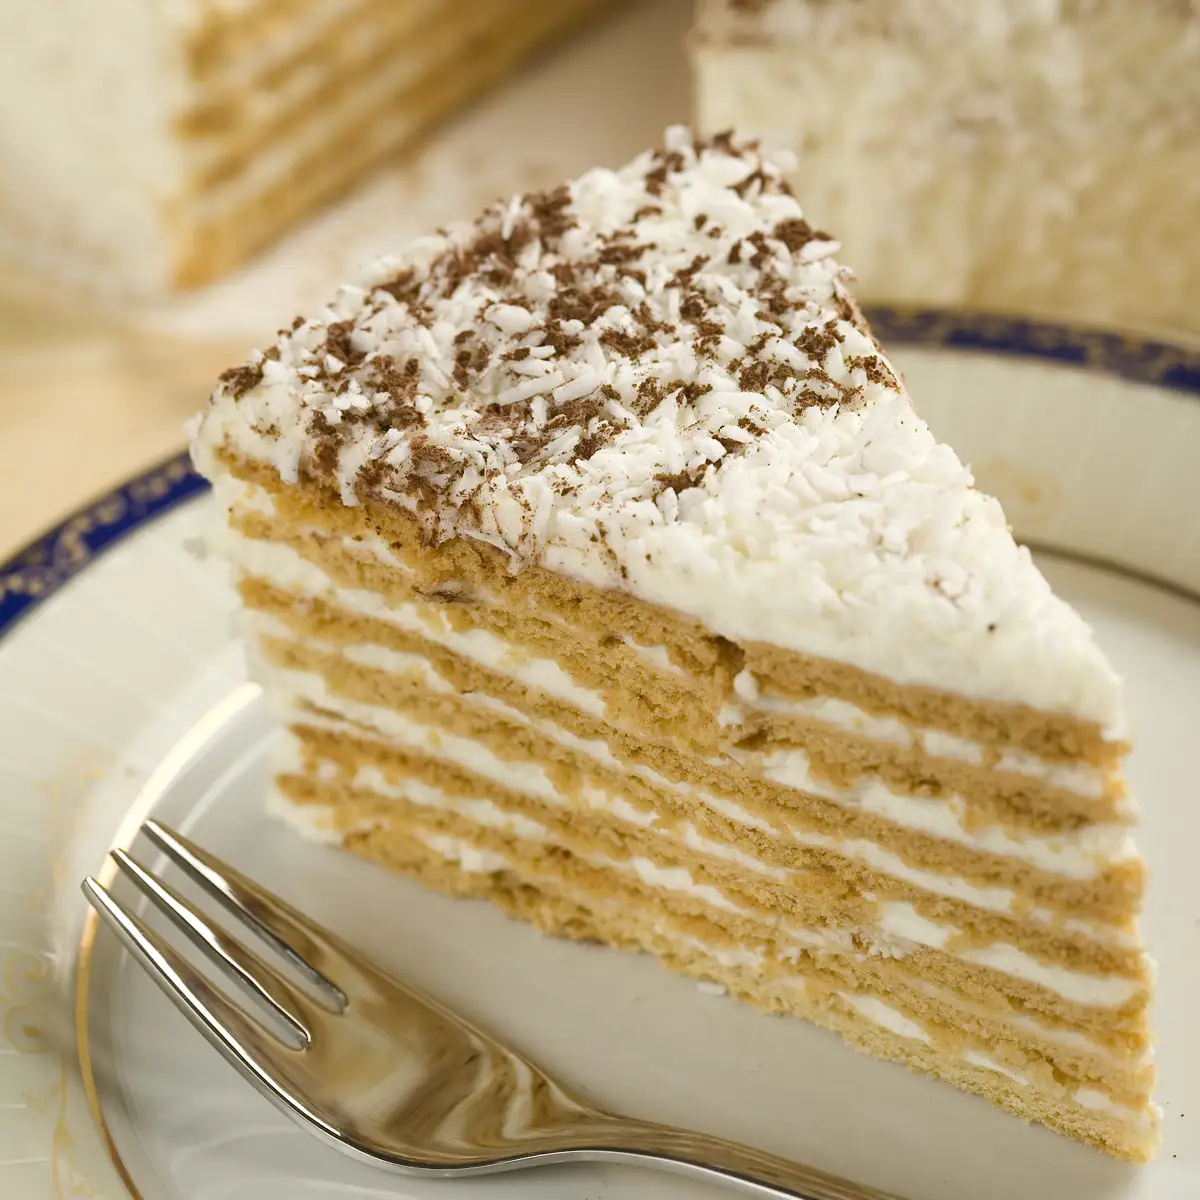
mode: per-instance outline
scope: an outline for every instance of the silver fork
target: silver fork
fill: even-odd
[[[118,867],[260,1010],[256,1017],[216,987],[182,955],[91,876],[82,883],[87,898],[149,975],[199,1031],[256,1089],[292,1119],[351,1156],[408,1175],[472,1175],[583,1160],[657,1167],[735,1186],[753,1195],[801,1200],[896,1200],[879,1192],[722,1139],[606,1113],[563,1088],[524,1058],[374,965],[336,937],[246,877],[159,822],[147,821],[141,831],[188,877],[289,966],[297,981],[194,908],[177,892],[120,849],[111,852]]]

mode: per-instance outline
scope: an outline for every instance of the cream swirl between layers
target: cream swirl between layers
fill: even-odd
[[[273,669],[273,701],[290,721],[352,734],[355,726],[377,731],[386,741],[460,765],[474,774],[559,808],[570,804],[538,763],[503,759],[479,743],[411,720],[394,710],[351,700],[331,693],[321,676],[307,672]],[[1103,1007],[1120,1007],[1142,988],[1138,981],[1116,976],[1099,976],[1049,965],[1008,943],[998,943],[981,949],[963,952],[960,957],[1039,985],[1073,1003]],[[920,944],[941,951],[961,931],[955,926],[928,920],[906,903],[893,901],[881,904],[878,931],[884,941],[880,952],[892,957]],[[892,858],[874,843],[843,843],[823,837],[817,843],[851,858],[867,848]],[[610,794],[597,789],[586,795],[589,806],[618,815]],[[757,871],[768,875],[778,869],[772,864],[755,862]],[[308,703],[336,716],[315,714],[297,706]],[[966,882],[949,877],[950,886],[956,889]],[[792,831],[799,841],[807,841],[808,833]],[[730,907],[724,896],[721,907]]]
[[[1095,878],[1107,863],[1121,862],[1133,852],[1127,829],[1121,825],[1092,825],[1074,833],[1015,838],[997,828],[972,831],[966,826],[963,801],[955,795],[943,801],[899,794],[876,780],[865,779],[840,790],[813,776],[803,751],[796,750],[767,755],[741,755],[742,760],[781,784],[881,816],[905,828],[949,839],[974,851],[1015,857],[1041,869],[1076,879]],[[378,592],[341,587],[322,569],[288,545],[245,537],[224,527],[214,535],[222,554],[251,576],[298,595],[329,599],[348,611],[387,622],[425,638],[492,671],[533,686],[568,705],[603,720],[604,698],[594,691],[581,687],[553,660],[528,657],[486,630],[454,631],[428,617],[422,607],[412,603],[389,605]],[[359,662],[386,670],[411,670],[408,659],[393,659],[385,648],[360,646],[351,651],[339,649]],[[1007,908],[1013,897],[999,895],[1001,889],[988,889],[970,901],[995,909]],[[528,724],[530,718],[511,709],[514,717]],[[591,743],[579,738],[578,750]]]

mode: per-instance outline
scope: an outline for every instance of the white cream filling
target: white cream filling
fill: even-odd
[[[320,676],[299,672],[282,672],[294,698],[303,699],[382,733],[400,743],[461,763],[473,772],[519,791],[527,791],[554,805],[565,806],[569,802],[557,792],[543,770],[534,764],[512,763],[499,758],[478,743],[412,722],[395,712],[331,695]],[[1073,1002],[1104,1007],[1117,1007],[1133,996],[1140,986],[1135,981],[1119,977],[1100,977],[1045,964],[1009,943],[996,943],[985,948],[961,952],[960,958],[1039,985]],[[951,938],[960,932],[956,927],[927,920],[906,902],[888,902],[882,905],[878,930],[886,937],[943,951]],[[731,911],[742,911],[709,885],[694,884],[696,896]],[[903,948],[885,942],[879,952],[902,958]],[[309,723],[337,726],[337,722],[305,714],[300,718]],[[768,873],[777,869],[760,862],[757,869]],[[603,807],[603,799],[597,795],[595,807]],[[605,860],[604,865],[612,866],[617,860]],[[660,868],[678,872],[685,868]]]
[[[212,484],[214,495],[218,504],[229,512],[230,516],[243,515],[242,510],[250,514],[271,517],[277,516],[278,512],[274,497],[269,490],[259,485],[248,482],[230,474],[222,473]]]
[[[961,951],[959,956],[965,961],[1024,979],[1062,996],[1071,1002],[1103,1008],[1118,1007],[1130,1000],[1143,987],[1138,981],[1118,976],[1095,976],[1044,963],[1008,943],[996,943],[989,946]]]
[[[274,791],[268,796],[268,809],[308,840],[325,843],[340,843],[343,833],[334,831],[329,810],[319,806],[297,805]],[[447,835],[419,831],[418,837],[448,861],[456,863],[463,870],[474,873],[495,873],[512,868],[507,858]],[[931,1038],[922,1026],[876,996],[839,991],[838,995],[866,1020],[898,1036],[930,1044]],[[1096,1089],[1083,1087],[1067,1094],[1067,1098],[1089,1109],[1102,1112],[1139,1127],[1149,1127],[1161,1113],[1154,1105],[1147,1110],[1137,1110],[1118,1104]],[[760,968],[766,960],[761,952],[745,947],[713,947],[693,937],[679,938],[726,968]],[[658,868],[642,858],[633,869],[647,882],[692,892],[696,886],[684,868]],[[1023,1087],[1032,1081],[977,1050],[966,1050],[961,1058],[968,1064],[1001,1073]],[[827,945],[830,931],[791,930],[792,937]],[[1013,1024],[1051,1037],[1050,1032],[1023,1017],[1011,1018]],[[1062,1041],[1067,1037],[1088,1041],[1074,1031],[1054,1031]],[[475,806],[496,807],[485,801],[468,801],[473,811],[483,811]],[[807,983],[800,975],[790,982],[803,990]],[[481,823],[496,823],[494,814]],[[510,816],[497,809],[504,820]]]
[[[1008,888],[980,887],[962,878],[914,868],[874,842],[861,839],[839,840],[826,835],[793,827],[787,830],[801,844],[827,849],[935,894],[1000,913],[1011,912],[1016,897]],[[418,655],[401,654],[379,646],[356,647],[351,658],[385,670],[418,671],[422,678],[439,680],[431,685],[438,690],[454,690]],[[400,720],[410,739],[419,739],[418,745],[442,757],[448,757],[448,745],[457,742],[478,748],[478,743],[456,738],[449,743],[437,733],[382,707],[360,706],[378,717],[371,725],[388,736]],[[732,820],[774,833],[767,824],[734,802],[685,785],[671,785]],[[1135,935],[1097,923],[1075,920],[1075,930],[1098,940],[1129,944]],[[521,787],[520,779],[534,776],[496,774],[504,760],[490,754],[490,777],[510,787]],[[603,747],[607,766],[620,765],[606,745],[570,736],[572,743],[591,753],[597,745]],[[621,815],[633,818],[639,824],[653,824],[653,817],[623,801]],[[485,760],[464,750],[466,757],[455,760],[480,771]],[[266,633],[284,630],[280,622],[272,624],[257,616],[253,621]],[[603,793],[588,802],[614,811],[613,798]],[[1055,914],[1048,910],[1035,910],[1027,915],[1051,924]],[[532,768],[541,774],[540,796],[545,799],[552,786],[538,767]],[[635,772],[659,782],[668,782],[646,767]],[[330,708],[334,703],[323,688],[318,693],[326,699],[313,701]],[[502,705],[505,714],[520,719],[521,713]],[[766,864],[760,864],[760,870],[769,870]],[[539,726],[551,724],[540,720]]]
[[[876,779],[865,777],[842,789],[812,775],[809,756],[801,749],[786,749],[754,757],[735,755],[737,759],[755,763],[766,777],[785,786],[820,796],[845,807],[857,808],[900,825],[958,843],[986,853],[1018,858],[1037,868],[1079,879],[1093,879],[1105,865],[1125,861],[1137,854],[1126,826],[1113,824],[1093,825],[1070,835],[1014,838],[998,827],[972,831],[966,827],[967,803],[957,795],[938,800],[895,793]]]
[[[1094,877],[1105,863],[1120,861],[1137,853],[1125,826],[1091,826],[1075,834],[1016,839],[996,828],[971,833],[965,826],[966,804],[957,796],[945,801],[896,794],[876,780],[864,780],[842,790],[812,776],[808,757],[802,750],[789,750],[755,758],[764,775],[784,785],[817,795],[848,807],[857,807],[895,823],[987,853],[1017,857],[1042,870],[1083,879]],[[237,550],[253,557],[261,548],[269,558],[279,558],[282,571],[272,572],[271,563],[236,560],[248,570],[308,595],[331,594],[342,606],[389,619],[487,667],[588,711],[603,716],[603,697],[578,687],[553,660],[520,660],[502,640],[480,629],[464,634],[433,628],[413,604],[388,609],[376,593],[336,587],[325,573],[289,547],[227,535],[238,543]],[[926,882],[918,885],[998,911],[1009,911],[1012,894],[1000,888],[977,888],[962,881],[967,891],[948,892],[930,883],[944,877],[925,872]],[[341,651],[361,664],[403,673],[418,669],[410,662],[414,656],[399,656],[383,647],[364,645]],[[603,742],[569,735],[551,723],[543,721],[535,725],[561,742],[612,765],[618,762]],[[695,795],[719,812],[725,802],[685,785],[676,785],[642,767],[633,772]],[[737,818],[726,808],[724,815],[768,831],[769,826],[741,810]],[[507,705],[501,711],[530,725],[535,723]],[[278,622],[269,627],[273,636],[289,636]],[[475,693],[475,701],[485,703],[483,694]],[[454,689],[443,680],[444,690]]]
[[[1070,1098],[1083,1107],[1095,1111],[1099,1111],[1140,1128],[1149,1128],[1161,1119],[1162,1111],[1159,1106],[1152,1104],[1143,1109],[1136,1110],[1124,1105],[1119,1104],[1103,1093],[1093,1088],[1081,1087],[1070,1094]]]
[[[738,914],[745,914],[747,910],[731,902],[716,887],[696,882],[687,868],[679,866],[664,866],[644,857],[638,856],[623,861],[603,855],[586,858],[589,863],[610,868],[622,873],[634,873],[644,883],[651,887],[687,895],[721,909]]]
[[[793,872],[766,863],[736,848],[705,837],[690,824],[684,824],[682,842],[691,849],[735,863],[744,868],[780,881],[786,881],[792,876]]]
[[[231,510],[243,509],[257,515],[276,516],[276,507],[271,493],[266,489],[231,476],[224,476],[216,487],[219,497]],[[365,553],[390,569],[406,575],[412,575],[412,569],[395,553],[388,541],[374,533],[332,538],[341,549],[353,555]],[[659,673],[685,675],[684,671],[672,661],[665,645],[645,645],[623,634],[621,641],[649,666]],[[493,595],[472,590],[471,601],[496,608],[501,602]],[[568,623],[554,619],[551,614],[543,614],[542,619],[569,632],[575,632]],[[322,529],[313,531],[328,536]],[[329,587],[335,587],[329,579]]]
[[[667,647],[663,645],[642,645],[627,635],[622,635],[622,641],[649,665],[659,672],[676,674],[681,675],[685,673],[671,661]]]
[[[1009,889],[977,886],[962,878],[913,868],[875,843],[860,839],[838,840],[816,832],[792,828],[788,832],[800,843],[826,849],[862,861],[873,869],[900,878],[927,891],[1001,913],[1010,912],[1016,897]],[[399,653],[375,645],[343,648],[348,657],[365,664],[402,673],[415,670],[436,690],[453,691],[452,686],[438,676],[423,657]],[[643,766],[632,772],[685,793],[733,820],[774,834],[770,826],[734,802],[683,784],[674,783]],[[1102,940],[1130,944],[1135,935],[1094,922],[1072,921],[1075,931]],[[598,758],[597,748],[602,746],[605,765],[621,765],[604,743],[581,739],[569,734],[570,744]],[[532,722],[510,706],[492,702],[507,715],[544,729],[554,737],[566,733],[547,721]],[[257,614],[252,621],[265,633],[286,634],[286,628]],[[1037,909],[1028,915],[1052,923],[1055,915],[1049,910]],[[637,823],[649,824],[654,820],[627,803],[626,811],[638,812]],[[373,711],[397,718],[390,710],[370,706]]]
[[[789,827],[788,832],[799,843],[831,850],[932,893],[1005,914],[1011,912],[1016,896],[1007,888],[977,886],[964,879],[914,868],[873,842],[857,839],[840,841],[812,831]],[[625,767],[602,741],[583,739],[542,718],[532,718],[481,693],[473,693],[472,700],[503,714],[506,718],[531,726],[560,743],[596,759],[607,767],[620,769],[694,799],[729,819],[775,836],[777,832],[771,825],[731,800],[666,778],[644,766]],[[377,645],[354,645],[340,648],[348,658],[365,665],[402,674],[415,672],[434,690],[452,694],[455,688],[436,673],[424,657],[397,652]],[[1136,933],[1089,921],[1071,919],[1063,923],[1064,928],[1102,942],[1106,941],[1127,946],[1136,945]],[[655,817],[618,798],[602,792],[600,802],[592,802],[642,826],[653,824]],[[250,627],[266,635],[287,638],[293,636],[284,624],[264,614],[249,614]],[[1050,909],[1036,908],[1026,916],[1052,926],[1056,916]],[[338,647],[323,643],[313,643],[323,650],[338,652]]]
[[[963,1061],[970,1065],[998,1073],[1005,1076],[1021,1086],[1027,1086],[1030,1082],[1028,1077],[1015,1071],[987,1055],[974,1050],[968,1050],[962,1055]]]
[[[907,746],[915,744],[931,755],[958,759],[976,765],[982,765],[985,757],[982,743],[934,729],[910,726],[898,718],[872,714],[847,701],[833,697],[816,697],[800,700],[763,693],[757,679],[749,670],[743,670],[734,680],[735,692],[748,708],[770,713],[810,718],[859,735]],[[1008,750],[1002,753],[997,769],[1025,774],[1092,799],[1103,795],[1105,780],[1103,772],[1091,765],[1054,763],[1020,751]],[[727,716],[727,724],[737,724],[744,718],[735,708]]]
[[[373,768],[362,768],[359,774],[365,784],[385,795],[403,795],[417,803],[459,811],[487,826],[510,829],[522,836],[545,835],[545,828],[519,814],[508,813],[486,800],[459,800],[413,780],[406,780],[403,789],[389,783]],[[325,843],[340,843],[344,832],[334,830],[329,810],[319,806],[297,805],[275,791],[268,796],[268,809],[310,840]],[[875,996],[840,991],[838,995],[864,1018],[894,1034],[928,1044],[931,1039],[922,1026]],[[511,865],[502,855],[486,851],[448,835],[420,832],[417,837],[465,871],[491,873],[509,869]],[[606,865],[635,873],[648,884],[691,894],[711,902],[711,888],[696,884],[685,867],[663,868],[641,857],[626,863],[607,859]],[[766,960],[762,952],[745,947],[718,948],[691,937],[680,938],[725,967],[761,967]],[[1083,1106],[1146,1125],[1153,1120],[1152,1114],[1119,1105],[1095,1089],[1081,1088],[1068,1096]],[[1026,1017],[1016,1016],[1009,1019],[1014,1026],[1053,1040],[1108,1054],[1083,1035],[1071,1030],[1048,1030]],[[841,951],[853,946],[848,935],[842,931],[793,928],[785,931],[797,942]],[[1028,1085],[1030,1080],[979,1051],[967,1050],[962,1057],[968,1064],[1001,1073],[1020,1085]],[[291,746],[280,750],[282,765],[299,765],[295,750]],[[805,987],[804,977],[796,977],[794,984]],[[729,903],[717,893],[725,907]]]
[[[267,791],[265,805],[268,815],[282,820],[307,841],[325,845],[341,845],[346,835],[346,830],[335,825],[333,811],[330,807],[321,805],[296,804],[280,791],[272,787]]]
[[[928,1044],[932,1041],[922,1026],[908,1018],[898,1010],[873,995],[864,995],[847,992],[836,993],[859,1014],[872,1023],[902,1037],[917,1040]]]
[[[550,803],[566,804],[541,767],[531,763],[502,759],[479,743],[410,720],[391,709],[358,703],[330,693],[320,676],[304,672],[274,670],[273,674],[296,698],[344,715],[402,744],[457,763],[512,790],[529,792]],[[915,869],[873,843],[861,839],[841,840],[811,831],[792,829],[791,834],[799,843],[833,851],[919,887],[997,911],[1004,911],[1013,898],[1011,892],[992,888],[981,888],[963,879]],[[785,879],[789,873],[755,859],[757,871]],[[600,794],[588,800],[593,806],[613,811],[609,796]],[[751,816],[728,799],[721,804],[726,815]],[[321,722],[309,713],[298,718],[310,724]],[[709,794],[696,792],[697,798],[707,804]],[[290,706],[290,698],[281,701],[285,712]],[[730,849],[723,847],[722,857],[730,857]],[[735,850],[743,860],[751,857]],[[651,823],[643,818],[638,824]]]
[[[960,932],[956,927],[932,921],[919,914],[914,907],[906,902],[892,901],[881,904],[879,923],[881,930],[890,936],[930,947],[939,950],[944,950],[949,940]]]
[[[310,598],[331,598],[350,611],[384,621],[425,638],[488,669],[542,691],[593,716],[604,718],[605,706],[600,693],[580,687],[556,661],[526,655],[487,630],[454,631],[412,602],[390,606],[380,594],[369,590],[337,587],[326,573],[294,549],[282,543],[247,538],[226,527],[216,534],[220,552],[249,574]]]
[[[1102,1057],[1111,1057],[1111,1050],[1077,1030],[1046,1026],[1027,1016],[1018,1014],[1007,1017],[1009,1023],[1025,1032],[1068,1048],[1098,1055]],[[1152,1051],[1147,1053],[1145,1061],[1151,1061]]]
[[[471,873],[481,873],[492,874],[509,869],[510,864],[503,856],[486,850],[482,850],[463,840],[428,831],[415,831],[415,835],[423,842],[451,862],[457,863],[462,870]]]

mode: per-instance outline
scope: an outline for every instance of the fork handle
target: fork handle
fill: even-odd
[[[747,1195],[795,1200],[901,1200],[895,1196],[723,1139],[651,1123],[623,1120],[613,1129],[613,1144],[599,1146],[586,1156],[604,1161],[658,1168],[713,1182],[734,1185]]]

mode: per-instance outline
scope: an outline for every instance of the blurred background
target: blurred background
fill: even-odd
[[[795,187],[810,219],[838,235],[869,305],[997,310],[1169,336],[1200,332],[1200,6],[1186,0],[562,0],[0,0],[0,556],[88,497],[182,446],[181,422],[201,405],[216,375],[302,311],[312,310],[362,263],[508,192],[543,186],[596,164],[615,165],[658,140],[665,124],[685,120],[710,131],[733,126],[796,152]]]

